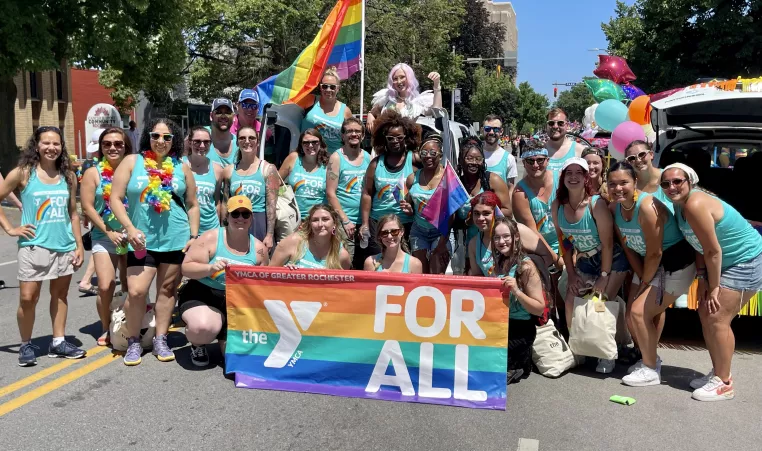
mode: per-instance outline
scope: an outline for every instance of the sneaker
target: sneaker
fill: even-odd
[[[68,342],[64,340],[64,341],[55,346],[51,343],[49,347],[48,357],[56,358],[79,359],[85,357],[86,351],[79,348]]]
[[[524,373],[524,369],[518,368],[520,369],[510,370],[507,373],[507,384],[510,384],[519,380],[520,380]]]
[[[205,345],[197,346],[191,345],[191,360],[194,365],[198,367],[205,367],[209,365],[210,361]]]
[[[637,370],[639,368],[643,366],[642,358],[634,364],[629,367],[627,373],[630,374]],[[662,360],[657,354],[657,366],[659,373],[662,365]]]
[[[30,343],[26,344],[22,344],[19,350],[18,365],[23,367],[32,366],[36,365],[37,363],[35,350],[39,350],[40,348]]]
[[[167,335],[156,335],[153,339],[153,349],[152,353],[156,356],[159,361],[166,362],[175,360],[175,356],[173,352],[167,344]]]
[[[142,354],[143,350],[140,341],[138,337],[130,337],[128,340],[128,345],[127,349],[123,358],[123,363],[127,366],[134,366],[139,365],[142,361]]]
[[[625,385],[638,387],[643,386],[660,385],[660,375],[659,371],[650,368],[644,365],[642,366],[623,378],[622,381]]]
[[[695,390],[692,394],[693,399],[701,401],[717,401],[732,400],[734,397],[734,390],[732,377],[727,385],[718,376],[714,376],[703,386]]]
[[[598,364],[596,368],[596,372],[605,374],[610,373],[614,370],[616,361],[612,359],[598,359]]]
[[[713,367],[710,372],[699,378],[693,379],[690,383],[690,387],[694,389],[699,389],[703,387],[715,376]]]

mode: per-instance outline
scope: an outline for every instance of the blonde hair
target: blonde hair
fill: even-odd
[[[330,76],[334,77],[337,81],[337,84],[340,84],[341,80],[340,76],[339,75],[338,68],[335,66],[329,66],[324,72],[322,78],[321,76],[321,81],[326,76]]]
[[[306,253],[307,247],[310,239],[314,237],[311,225],[312,216],[319,210],[323,210],[329,213],[334,221],[335,231],[331,238],[331,247],[326,258],[326,269],[343,269],[340,260],[340,253],[343,243],[338,228],[341,223],[337,212],[330,205],[324,204],[319,204],[311,207],[305,220],[300,225],[297,231],[301,239],[296,254],[291,260],[295,262],[301,260]]]

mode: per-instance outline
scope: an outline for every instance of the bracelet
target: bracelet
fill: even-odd
[[[697,279],[705,280],[707,279],[706,274],[702,273],[697,273],[696,278]]]
[[[433,92],[440,92],[443,90],[440,88],[438,89],[433,89]]]
[[[190,239],[198,239],[199,237],[199,235],[192,235],[191,234]]]
[[[348,225],[351,221],[349,220],[345,220],[347,221],[342,221],[343,226],[344,225]]]

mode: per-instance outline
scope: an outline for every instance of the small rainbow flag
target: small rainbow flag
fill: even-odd
[[[296,103],[303,107],[308,106],[309,102],[303,102],[318,85],[326,68],[336,65],[341,79],[345,80],[360,69],[360,58],[362,47],[362,0],[339,0],[329,14],[320,30],[310,45],[304,49],[291,66],[279,74],[270,77],[256,86],[260,101],[260,108],[269,103],[281,104]]]
[[[235,196],[243,194],[242,193],[242,183],[235,189],[234,194]]]
[[[404,199],[408,195],[408,190],[406,184],[406,178],[400,178],[397,182],[393,189],[392,193],[396,201],[399,202]]]

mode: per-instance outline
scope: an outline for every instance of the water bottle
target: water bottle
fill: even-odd
[[[128,246],[127,244],[120,244],[116,249],[117,256],[118,255],[123,255],[127,254],[128,250]],[[122,243],[126,243],[126,238],[127,236],[126,232],[122,232]]]
[[[143,235],[139,233],[138,238],[143,240],[143,247],[142,249],[134,251],[135,258],[139,259],[143,259],[146,255],[145,243],[145,239]]]
[[[361,232],[361,237],[360,246],[363,250],[364,249],[368,247],[370,234],[368,228],[364,227],[362,227]]]

